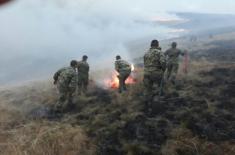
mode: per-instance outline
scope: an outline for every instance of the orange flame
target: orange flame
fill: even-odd
[[[119,87],[119,82],[118,75],[119,75],[116,71],[112,73],[111,79],[109,79],[105,81],[105,85],[109,88],[115,89]],[[134,84],[138,81],[133,77],[132,73],[126,80],[125,82],[127,85]],[[134,65],[132,65],[132,71],[134,71]]]
[[[111,79],[110,78],[109,87],[112,88],[118,88],[119,87],[119,83],[118,74],[117,72],[114,72]]]

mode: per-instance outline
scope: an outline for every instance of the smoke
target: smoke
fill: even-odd
[[[112,2],[104,0],[100,2],[92,0],[81,0],[77,1],[73,0],[68,1],[58,0],[38,0],[34,1],[26,0],[20,0],[0,10],[0,18],[1,22],[0,37],[1,42],[0,49],[1,54],[0,63],[0,73],[1,71],[0,82],[1,84],[17,81],[21,81],[50,76],[56,69],[69,64],[70,59],[80,59],[83,54],[87,54],[91,65],[91,69],[97,70],[97,66],[103,67],[108,65],[104,62],[112,63],[116,54],[120,54],[127,59],[130,57],[125,47],[125,43],[134,39],[156,34],[165,28],[137,22],[138,21],[146,18],[145,16],[128,9],[128,6],[115,4]],[[107,66],[113,66],[111,64]]]
[[[143,2],[135,1],[127,2],[123,0],[119,1],[101,0],[98,1],[94,0],[18,0],[8,6],[1,9],[0,14],[1,27],[0,32],[0,51],[1,55],[0,62],[0,72],[3,73],[0,77],[0,84],[5,84],[10,82],[27,80],[51,76],[58,68],[68,65],[71,59],[80,59],[84,54],[88,55],[92,71],[105,67],[113,68],[113,62],[116,54],[120,54],[125,59],[131,59],[126,46],[128,42],[138,39],[149,37],[161,39],[171,37],[175,35],[171,33],[172,29],[152,23],[151,19],[158,16],[162,18],[173,19],[177,18],[176,16],[167,14],[163,12],[157,12],[149,5],[145,6]]]

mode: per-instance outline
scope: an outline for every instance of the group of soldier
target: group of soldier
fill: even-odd
[[[158,40],[152,40],[150,49],[145,53],[144,58],[144,77],[143,81],[144,87],[144,93],[145,99],[151,101],[156,94],[161,95],[163,85],[164,75],[165,71],[167,70],[166,76],[168,80],[175,84],[175,80],[179,65],[178,59],[180,55],[184,55],[184,52],[183,52],[177,48],[177,43],[173,42],[170,49],[163,53],[159,44]],[[84,55],[81,61],[71,60],[70,67],[66,67],[59,70],[54,74],[54,84],[56,84],[60,95],[59,100],[55,108],[58,111],[63,111],[68,104],[72,104],[72,97],[75,92],[79,95],[82,93],[86,93],[89,79],[89,65],[87,62],[88,56]],[[115,70],[119,73],[118,77],[119,81],[119,94],[127,90],[125,82],[131,73],[131,64],[120,58],[122,57],[117,54],[115,64]]]
[[[145,94],[147,98],[151,97],[154,95],[158,94],[162,95],[162,91],[164,76],[165,71],[167,70],[167,80],[171,81],[174,85],[175,83],[176,77],[178,70],[179,64],[179,60],[178,60],[180,55],[184,55],[184,52],[183,52],[177,48],[177,43],[173,42],[170,49],[168,49],[165,53],[161,52],[161,48],[159,44],[158,40],[154,40],[151,42],[151,46],[147,53],[144,56],[144,79],[143,81],[145,89]]]
[[[79,95],[82,93],[86,93],[89,80],[89,65],[87,62],[88,57],[85,55],[84,54],[81,61],[72,60],[69,67],[65,67],[60,69],[55,73],[53,77],[54,81],[54,84],[57,85],[57,88],[60,94],[58,103],[55,106],[55,110],[59,112],[63,112],[67,107],[70,103],[70,105],[74,103],[72,101],[75,91]]]

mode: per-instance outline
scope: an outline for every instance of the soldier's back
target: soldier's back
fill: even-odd
[[[89,70],[89,64],[85,61],[79,61],[78,64],[78,68],[77,66],[78,70],[78,73],[83,74],[88,74]]]
[[[172,48],[168,49],[165,53],[165,55],[169,56],[168,57],[168,61],[178,61],[178,58],[181,53],[181,52],[182,51],[177,48]]]
[[[60,76],[59,74],[58,80],[59,84],[64,85],[65,85],[69,84],[74,77],[76,77],[76,71],[71,67],[64,67],[66,68],[62,68],[61,71]]]
[[[127,61],[120,59],[118,60],[116,60],[115,63],[115,67],[120,71],[127,71],[131,70],[131,66]]]
[[[146,54],[145,52],[144,59],[144,64],[145,70],[146,72],[151,71],[149,72],[157,71],[161,71],[162,69],[162,64],[164,60],[163,55],[160,49],[156,48],[150,48]]]

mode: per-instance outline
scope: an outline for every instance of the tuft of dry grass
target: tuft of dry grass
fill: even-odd
[[[93,155],[95,150],[94,146],[90,143],[89,139],[85,136],[84,132],[77,126],[73,127],[69,125],[57,123],[43,122],[37,123],[39,122],[32,122],[32,123],[22,126],[17,129],[10,130],[5,132],[8,137],[5,143],[0,144],[1,155],[32,155],[30,154],[39,155]]]

